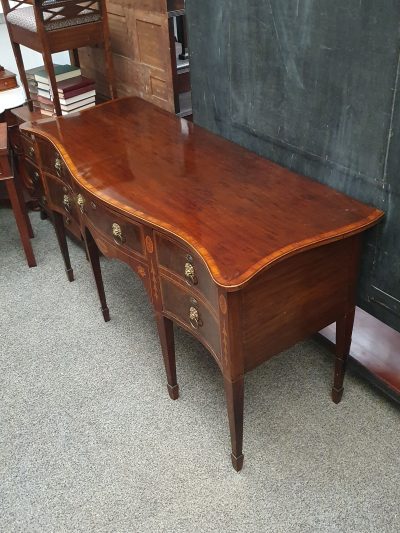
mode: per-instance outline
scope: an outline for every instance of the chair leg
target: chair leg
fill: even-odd
[[[31,111],[33,111],[33,105],[31,97],[27,78],[23,61],[20,45],[12,41],[11,43],[13,50],[19,73],[19,75],[25,91],[29,109]]]
[[[55,109],[56,115],[61,117],[62,113],[58,94],[56,78],[54,68],[50,51],[46,47],[42,53],[44,64],[49,77],[50,84],[52,91],[52,97]]]
[[[10,178],[6,180],[6,186],[9,197],[14,214],[27,261],[29,267],[36,267],[36,262],[30,240],[29,232],[28,227],[26,223],[26,218],[23,211],[15,185],[14,178]]]

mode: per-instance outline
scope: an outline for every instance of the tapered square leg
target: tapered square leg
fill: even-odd
[[[27,215],[20,203],[20,201],[13,177],[9,179],[5,180],[8,194],[16,221],[22,244],[29,267],[36,267],[36,262],[30,240],[29,229],[27,225]]]
[[[178,399],[179,395],[179,387],[177,383],[175,353],[174,338],[173,325],[172,321],[161,314],[157,312],[156,317],[157,326],[161,345],[164,364],[167,376],[167,386],[169,395],[172,400]]]
[[[101,305],[101,309],[105,323],[106,321],[107,323],[110,319],[109,309],[107,305],[103,281],[101,269],[100,258],[99,251],[97,245],[92,236],[87,230],[86,232],[85,240],[86,248],[86,253],[91,265],[96,285],[99,298]]]
[[[233,383],[224,377],[224,383],[230,431],[232,448],[231,459],[234,469],[238,472],[242,469],[244,457],[242,452],[243,440],[243,421],[244,399],[244,378],[242,377]]]
[[[62,215],[56,212],[53,212],[53,218],[55,230],[60,249],[63,259],[68,280],[71,282],[74,280],[73,269],[72,271],[70,260],[68,247],[66,238],[66,234]]]
[[[343,393],[343,385],[346,368],[351,345],[351,341],[354,322],[355,310],[355,306],[344,316],[337,320],[336,325],[336,340],[335,359],[334,382],[332,390],[332,401],[337,404],[341,401]]]

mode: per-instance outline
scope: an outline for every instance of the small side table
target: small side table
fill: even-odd
[[[30,240],[33,236],[33,232],[20,187],[11,172],[8,153],[7,132],[7,123],[0,123],[0,181],[4,181],[5,183],[20,235],[21,240],[29,267],[36,267],[36,262]]]

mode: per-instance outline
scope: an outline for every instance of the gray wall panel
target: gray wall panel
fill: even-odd
[[[385,224],[369,233],[366,245],[359,291],[359,305],[400,331],[400,155],[399,52],[400,2],[393,0],[377,1],[318,0],[186,0],[190,44],[194,118],[195,122],[281,164],[336,188],[354,197],[383,208],[387,214]]]

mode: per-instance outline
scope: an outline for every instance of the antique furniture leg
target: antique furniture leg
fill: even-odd
[[[73,269],[71,267],[70,259],[69,254],[64,224],[62,215],[54,211],[53,216],[54,225],[59,245],[63,258],[67,275],[67,277],[70,282],[74,281]]]
[[[87,256],[90,261],[101,305],[101,309],[105,323],[106,322],[110,321],[109,309],[107,305],[102,276],[101,269],[99,251],[97,245],[92,236],[87,230],[85,240]]]
[[[332,390],[332,400],[337,404],[341,401],[343,392],[343,384],[347,361],[350,350],[352,333],[355,313],[355,306],[348,313],[336,321],[336,351],[335,360],[334,383]]]
[[[229,421],[232,449],[231,458],[234,469],[238,472],[242,469],[244,457],[242,452],[243,436],[243,421],[244,399],[244,378],[242,377],[233,382],[224,377],[224,383]]]
[[[14,174],[14,183],[19,203],[25,219],[29,235],[30,238],[34,238],[34,235],[31,223],[26,206],[24,197],[22,189],[19,181],[16,174],[15,176]]]
[[[43,59],[45,67],[49,77],[49,80],[53,95],[53,101],[56,115],[61,116],[62,114],[57,87],[57,83],[53,64],[51,54],[47,46],[44,46],[42,54]]]
[[[6,186],[9,197],[14,214],[24,250],[29,267],[36,267],[36,262],[30,241],[29,229],[26,223],[27,218],[20,203],[17,191],[15,185],[13,177],[6,180]]]
[[[22,56],[21,51],[20,44],[13,42],[11,38],[11,43],[13,50],[20,78],[25,91],[28,105],[30,111],[33,111],[33,103],[31,97],[28,83]]]
[[[167,385],[170,398],[174,400],[178,399],[179,395],[179,387],[177,383],[174,340],[173,322],[156,311],[156,319],[160,342],[161,344],[164,363],[167,376]]]

